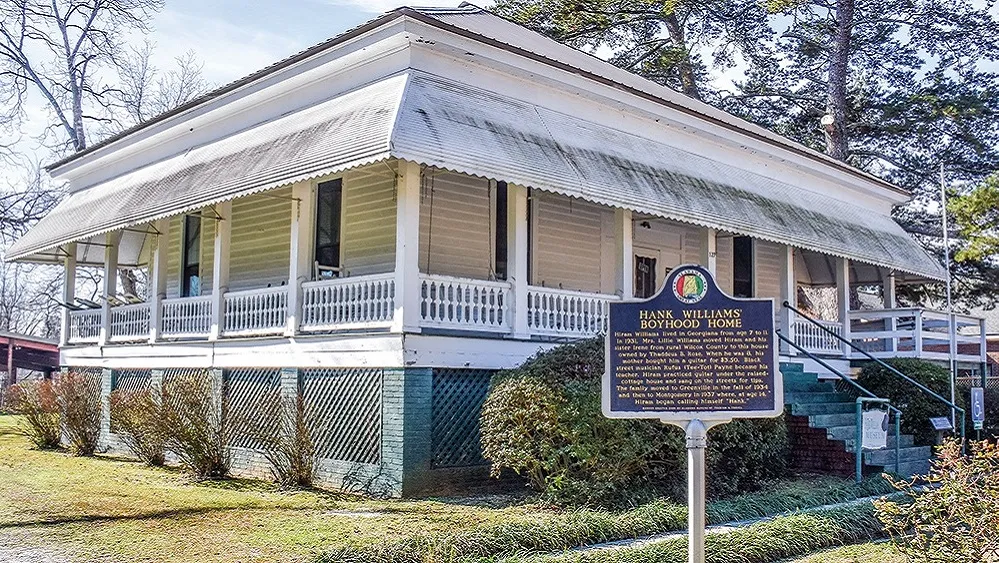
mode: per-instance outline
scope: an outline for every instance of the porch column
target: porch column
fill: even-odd
[[[154,226],[155,232],[150,263],[148,301],[150,308],[150,326],[149,342],[154,343],[158,340],[161,327],[162,302],[166,295],[167,279],[167,261],[169,238],[169,230],[170,222],[166,219],[162,219],[155,222]]]
[[[508,277],[512,286],[514,303],[512,321],[514,339],[529,339],[528,306],[528,288],[530,280],[528,278],[528,224],[527,220],[528,190],[522,186],[507,184],[507,251]]]
[[[396,197],[397,202],[396,223],[395,298],[392,332],[420,332],[420,292],[421,284],[419,268],[419,240],[421,168],[419,164],[407,161],[400,161]]]
[[[780,301],[777,305],[780,313],[780,331],[788,338],[795,341],[794,330],[794,311],[782,305],[785,301],[793,307],[797,307],[797,287],[794,269],[794,248],[785,244],[784,251],[780,264]],[[781,354],[795,355],[796,351],[785,343],[781,342],[780,349]]]
[[[849,260],[845,258],[839,258],[836,263],[836,282],[839,320],[842,326],[842,336],[845,340],[850,341],[850,319],[849,315],[850,307],[850,277]],[[853,351],[846,343],[842,343],[842,347],[844,355],[848,355]]]
[[[212,320],[209,337],[213,341],[218,340],[222,333],[224,325],[224,295],[228,291],[229,277],[229,267],[231,236],[232,202],[228,201],[214,206],[217,215],[215,229],[213,260],[212,295]]]
[[[288,279],[287,322],[284,335],[291,337],[296,334],[302,322],[302,310],[303,296],[301,283],[311,279],[312,257],[310,253],[313,233],[314,201],[312,195],[312,185],[308,182],[300,182],[292,186],[292,197],[289,270]]]
[[[883,307],[890,310],[897,308],[896,293],[896,280],[894,271],[885,270],[883,274]],[[893,316],[887,319],[887,326],[884,328],[894,333],[897,329],[897,317]],[[887,340],[887,350],[893,353],[897,351],[897,347],[898,339],[893,336]]]
[[[700,262],[702,266],[710,272],[713,276],[717,276],[717,230],[712,228],[705,228],[702,232],[701,251]]]
[[[64,258],[63,262],[64,266],[64,275],[62,297],[63,304],[72,305],[75,299],[75,294],[77,262],[77,247],[76,243],[70,243],[64,248],[67,254]],[[68,343],[71,329],[70,326],[71,317],[69,308],[63,307],[61,314],[61,328],[60,345],[65,347]]]
[[[615,287],[616,293],[626,300],[632,298],[634,294],[634,274],[633,225],[633,215],[631,210],[615,208],[615,266],[617,270]]]
[[[118,251],[122,232],[113,232],[105,235],[104,285],[103,291],[104,299],[102,310],[102,323],[99,335],[98,344],[102,346],[107,343],[111,335],[110,299],[116,295],[117,291],[118,267]]]

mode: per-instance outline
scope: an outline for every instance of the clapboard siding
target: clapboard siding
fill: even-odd
[[[425,273],[477,279],[491,279],[493,275],[493,251],[492,192],[489,182],[484,179],[439,171],[428,171],[421,183],[420,228],[420,271]]]
[[[656,274],[657,290],[662,286],[671,270],[684,263],[689,261],[685,256],[685,241],[689,227],[678,223],[661,219],[643,219],[634,221],[633,234],[634,254],[639,255],[646,255],[650,254],[657,259],[657,270]],[[634,272],[630,277],[634,279]]]
[[[706,242],[706,229],[704,228],[691,225],[680,225],[683,230],[683,258],[685,263],[694,264],[701,264],[705,266],[702,253],[702,247]]]
[[[534,192],[534,267],[532,284],[582,291],[601,292],[603,279],[601,252],[605,225],[614,225],[612,209],[580,200],[542,192]]]
[[[216,229],[216,222],[214,210],[210,209],[202,213],[201,246],[201,258],[199,264],[201,283],[201,294],[206,295],[212,292],[213,283],[214,251],[214,240]]]
[[[344,178],[342,249],[343,265],[350,276],[367,275],[393,271],[395,266],[395,234],[396,208],[394,171],[381,164],[348,173]]]
[[[781,264],[782,255],[785,251],[785,246],[765,241],[754,240],[755,258],[755,274],[756,278],[755,289],[755,297],[762,298],[774,298],[779,306],[781,294],[780,288]]]
[[[166,296],[170,298],[180,297],[180,258],[182,235],[182,216],[176,216],[169,219],[169,231],[168,235],[169,239],[167,251],[167,273]]]
[[[727,293],[731,294],[733,290],[733,240],[731,235],[727,235],[719,234],[717,238],[716,275],[716,280],[720,288]]]
[[[166,294],[167,298],[181,297],[181,256],[184,233],[184,215],[169,218],[169,239],[167,255],[167,279]],[[201,279],[201,294],[205,295],[211,292],[212,282],[215,222],[213,213],[209,212],[203,213],[201,239],[201,255],[199,264]]]
[[[291,188],[287,187],[234,200],[232,204],[232,214],[229,281],[229,291],[236,291],[262,288],[270,286],[276,287],[287,283],[289,269],[291,212],[292,208]]]

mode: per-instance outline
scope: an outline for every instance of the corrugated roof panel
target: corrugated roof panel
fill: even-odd
[[[201,146],[70,195],[8,250],[6,258],[10,260],[27,257],[37,252],[98,234],[140,224],[261,190],[272,188],[385,158],[389,155],[391,129],[407,77],[400,75],[249,129],[213,143]]]
[[[889,217],[857,205],[791,185],[674,147],[473,87],[421,73],[413,74],[393,137],[394,156],[475,175],[481,175],[611,205],[863,261],[935,279],[943,277],[941,266]]]

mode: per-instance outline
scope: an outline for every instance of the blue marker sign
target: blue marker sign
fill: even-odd
[[[984,389],[980,387],[973,387],[971,390],[971,416],[974,428],[975,430],[980,430],[984,427],[985,411]]]
[[[707,270],[695,265],[687,265],[674,269],[657,295],[648,300],[610,303],[606,369],[603,382],[603,413],[610,418],[657,418],[666,421],[693,420],[725,420],[742,417],[776,417],[783,412],[782,380],[776,374],[777,352],[775,341],[774,306],[772,299],[736,299],[723,293]]]

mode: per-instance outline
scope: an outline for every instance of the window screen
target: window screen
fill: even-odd
[[[182,293],[183,297],[197,296],[201,294],[200,279],[201,228],[202,222],[200,215],[186,215],[184,219],[184,234],[182,276]]]
[[[315,259],[321,266],[340,268],[341,240],[342,181],[337,179],[327,182],[319,183],[317,193],[316,226]]]
[[[753,279],[754,275],[753,250],[753,242],[751,237],[734,237],[733,242],[733,293],[735,297],[748,298],[753,298]]]

